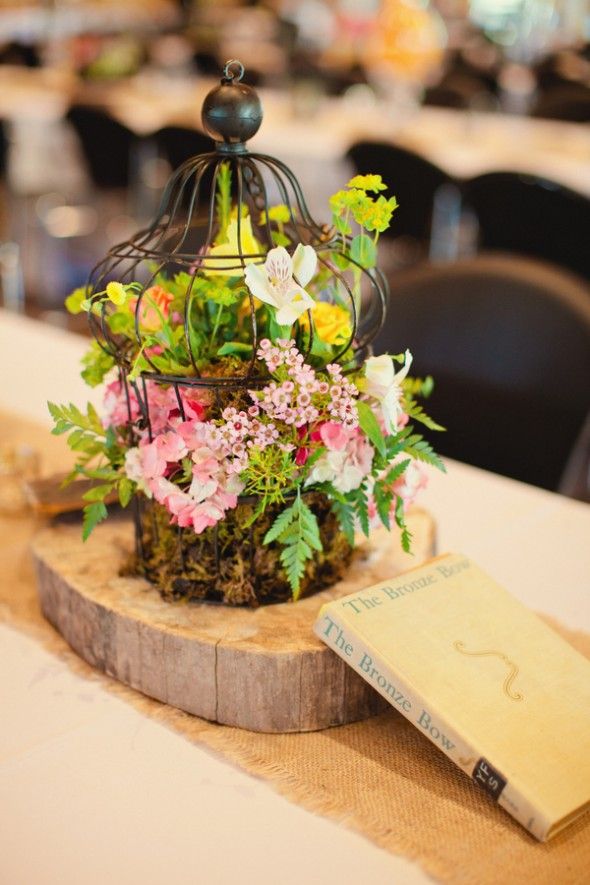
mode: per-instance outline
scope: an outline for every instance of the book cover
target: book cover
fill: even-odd
[[[410,572],[322,606],[314,632],[493,798],[539,840],[547,840],[590,807],[590,662],[465,556],[448,553]]]

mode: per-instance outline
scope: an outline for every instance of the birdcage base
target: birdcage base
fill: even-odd
[[[295,732],[316,730],[365,718],[381,710],[386,702],[313,635],[312,625],[322,604],[419,564],[434,553],[435,526],[432,517],[424,510],[413,510],[408,519],[414,542],[414,557],[402,553],[398,537],[379,530],[369,542],[358,549],[342,582],[298,602],[249,608],[166,602],[151,583],[140,577],[119,575],[133,545],[133,528],[130,523],[116,521],[99,526],[88,543],[81,542],[79,525],[58,525],[43,529],[34,542],[40,602],[45,616],[80,656],[99,670],[153,698],[209,720],[260,732]]]

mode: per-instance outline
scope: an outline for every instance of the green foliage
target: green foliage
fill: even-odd
[[[233,341],[229,341],[222,345],[217,351],[217,356],[221,357],[234,354],[241,354],[245,356],[252,356],[252,345],[241,342]]]
[[[89,348],[82,359],[83,368],[80,375],[89,387],[96,387],[102,383],[106,375],[115,365],[114,357],[109,354],[99,345],[97,341],[93,341]]]
[[[388,487],[395,483],[402,475],[412,460],[408,458],[397,462],[390,467],[383,477],[376,482],[376,486]]]
[[[260,497],[260,504],[256,511],[256,518],[271,505],[283,503],[288,492],[293,486],[297,469],[291,454],[283,451],[276,446],[268,446],[262,449],[255,446],[249,449],[249,459],[248,468],[244,475],[245,485],[244,494]]]
[[[359,223],[368,231],[373,231],[380,233],[388,229],[390,225],[393,213],[398,207],[397,199],[393,196],[387,200],[384,196],[379,196],[376,201],[372,201],[372,205],[363,210],[360,214]]]
[[[374,193],[386,189],[379,175],[358,175],[348,182],[347,189],[341,189],[330,198],[334,227],[344,237],[352,234],[351,219],[359,225],[362,237],[364,231],[375,232],[375,237],[371,242],[375,244],[379,234],[389,227],[393,213],[398,206],[397,199],[393,196],[388,199],[382,195],[376,198],[369,196],[369,191]],[[374,258],[370,263],[370,257],[362,241],[353,247],[362,259],[359,263],[364,267],[374,266]],[[360,260],[354,255],[355,260]]]
[[[86,414],[82,413],[74,404],[70,403],[69,406],[60,406],[54,403],[48,402],[48,408],[50,413],[56,424],[52,432],[55,436],[76,428],[80,428],[84,431],[89,431],[94,434],[104,436],[104,429],[94,406],[90,403],[87,404],[87,410]]]
[[[402,451],[414,458],[430,465],[443,472],[447,472],[444,464],[440,458],[434,451],[428,442],[419,434],[412,433],[414,429],[412,425],[409,425],[396,434],[386,438],[386,451],[388,460],[391,460]]]
[[[395,515],[395,520],[401,532],[401,541],[402,549],[407,553],[411,553],[411,546],[412,536],[408,529],[405,519],[404,505],[402,497],[396,496]]]
[[[398,462],[390,467],[383,475],[376,479],[373,489],[373,496],[378,515],[384,526],[389,530],[391,529],[390,513],[394,495],[393,486],[397,480],[401,477],[409,465],[411,459],[408,458]]]
[[[118,490],[119,502],[123,508],[127,507],[133,494],[135,488],[135,484],[130,479],[124,476],[118,481]]]
[[[420,396],[427,399],[431,394],[434,388],[434,379],[429,375],[424,378],[419,378],[407,377],[404,381],[403,385],[405,396],[411,398],[415,396]],[[405,361],[405,354],[400,354],[393,358],[403,364]]]
[[[55,424],[52,432],[56,435],[68,434],[67,440],[69,448],[78,453],[78,459],[74,468],[64,481],[64,486],[81,476],[98,482],[82,495],[86,503],[83,512],[83,540],[87,539],[96,525],[108,516],[105,501],[116,490],[122,507],[127,506],[135,489],[135,484],[123,473],[123,466],[125,449],[122,442],[118,440],[112,428],[105,430],[94,407],[89,403],[85,414],[73,404],[63,405],[48,403],[48,407]]]
[[[290,247],[291,243],[291,238],[285,231],[285,225],[294,222],[297,216],[295,207],[290,207],[284,204],[278,204],[269,208],[268,213],[264,211],[261,212],[259,221],[260,225],[264,225],[272,223],[276,226],[271,229],[271,236],[274,246]]]
[[[298,599],[301,580],[305,571],[305,564],[313,555],[313,551],[322,552],[322,546],[317,519],[314,514],[301,498],[299,488],[294,503],[279,515],[265,536],[264,545],[277,541],[283,545],[280,558],[291,586],[294,601]]]
[[[271,235],[274,246],[280,246],[287,247],[291,244],[291,240],[287,235],[280,231],[271,231]]]
[[[414,401],[406,399],[405,404],[405,410],[409,417],[421,423],[429,429],[436,431],[443,431],[446,429],[441,425],[440,425],[425,412],[421,406]]]
[[[290,336],[291,326],[282,326],[276,322],[274,312],[269,314],[268,329],[268,337],[274,341],[279,338],[288,339]]]
[[[84,310],[83,305],[87,296],[87,291],[86,287],[79,287],[67,296],[64,303],[67,310],[70,314],[75,315],[80,313]]]
[[[442,472],[446,472],[446,468],[441,459],[428,442],[420,434],[414,434],[406,439],[403,449],[404,452],[410,455],[414,458],[434,467]]]
[[[247,294],[247,290],[241,285],[237,287],[231,285],[230,281],[234,278],[221,276],[215,276],[211,277],[195,277],[194,292],[202,301],[224,306],[230,306],[242,300]]]
[[[173,308],[181,312],[187,292],[191,290],[193,275],[185,271],[180,271],[171,278],[166,277],[162,274],[158,275],[155,282],[167,291],[174,296]]]
[[[82,535],[84,542],[88,539],[94,528],[102,521],[107,518],[108,512],[104,503],[100,502],[95,502],[85,506],[83,510],[83,531]]]
[[[106,497],[110,494],[113,489],[113,483],[106,483],[104,484],[94,486],[83,495],[83,499],[91,503],[99,502],[103,502]]]
[[[384,484],[380,483],[376,483],[373,493],[374,500],[378,515],[385,527],[390,531],[390,513],[393,496],[393,491]]]
[[[349,544],[353,547],[355,542],[355,514],[353,506],[343,496],[333,497],[332,504],[332,509],[338,520],[340,527],[346,538]]]
[[[367,487],[367,480],[365,479],[358,488],[348,493],[346,498],[351,502],[361,530],[368,538],[370,531],[369,513],[368,511],[369,499]]]
[[[366,402],[359,400],[357,403],[357,411],[360,427],[376,449],[381,455],[385,455],[386,451],[386,444],[380,427],[374,412]]]
[[[366,268],[375,267],[377,255],[375,241],[363,233],[353,238],[349,246],[349,256],[362,267]]]

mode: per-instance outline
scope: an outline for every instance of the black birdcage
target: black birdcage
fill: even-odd
[[[141,411],[139,419],[129,412],[130,441],[139,428],[151,436],[149,384],[162,385],[175,390],[180,416],[184,419],[182,390],[193,388],[209,393],[212,404],[212,417],[218,417],[228,403],[234,404],[249,389],[265,384],[256,355],[260,340],[254,297],[249,292],[243,320],[249,331],[251,355],[229,374],[210,365],[204,374],[194,351],[191,333],[191,307],[198,278],[221,267],[224,273],[243,273],[248,262],[264,263],[267,252],[276,245],[276,231],[269,220],[274,200],[287,207],[288,215],[285,225],[291,244],[312,245],[320,266],[329,272],[341,303],[346,303],[351,317],[351,334],[332,358],[353,369],[366,354],[384,319],[388,285],[378,268],[367,269],[347,255],[348,265],[362,282],[360,299],[354,295],[349,272],[338,267],[343,241],[331,226],[316,222],[311,215],[296,177],[279,159],[247,150],[246,141],[255,135],[262,123],[262,107],[256,91],[241,82],[244,71],[240,61],[227,62],[221,83],[206,96],[202,111],[202,124],[215,143],[213,151],[190,158],[173,173],[165,189],[155,221],[128,240],[111,248],[89,277],[89,293],[96,306],[89,314],[92,332],[103,349],[115,359],[125,391],[133,390]],[[160,273],[172,275],[181,271],[187,273],[183,328],[190,364],[187,374],[162,373],[144,346],[145,333],[140,322],[142,300]],[[113,332],[106,320],[113,304],[96,294],[104,291],[108,281],[139,282],[135,312],[135,337],[149,367],[136,378],[131,374],[132,354],[129,341]],[[237,229],[235,254],[218,256],[210,254],[217,235],[216,194],[218,180],[223,167],[231,169],[231,189]],[[175,562],[174,577],[168,588],[168,595],[227,601],[227,594],[212,580],[209,590],[190,591],[186,558],[189,530],[175,530],[175,542],[166,546],[165,557]],[[141,569],[150,578],[155,574],[144,547],[161,534],[163,524],[154,506],[144,500],[136,504],[137,554]],[[256,546],[259,541],[251,525],[239,542],[247,548],[253,592],[231,602],[275,601],[288,595],[286,588],[260,594],[257,587]],[[224,548],[217,527],[199,539],[201,556],[204,542],[212,544],[214,571],[223,578]],[[308,311],[308,323],[296,322],[292,332],[302,353],[308,356],[313,349],[313,323]],[[247,251],[243,219],[248,218],[258,250]],[[328,574],[315,583],[328,583]],[[245,507],[253,502],[243,499]]]

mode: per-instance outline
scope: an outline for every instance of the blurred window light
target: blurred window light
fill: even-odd
[[[470,0],[469,9],[469,17],[473,24],[484,31],[491,40],[508,49],[515,46],[523,60],[531,59],[559,45],[567,45],[582,39],[588,25],[588,7],[587,0]]]
[[[62,205],[51,209],[45,214],[44,221],[45,228],[51,236],[61,239],[68,238],[88,236],[96,230],[98,222],[98,215],[95,209],[89,206],[72,206]]]

